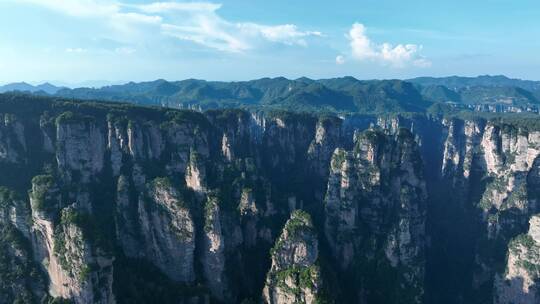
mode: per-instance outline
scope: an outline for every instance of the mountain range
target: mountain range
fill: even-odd
[[[490,111],[530,111],[537,112],[540,104],[540,82],[508,78],[504,76],[492,76],[462,77],[455,76],[439,78],[422,77],[405,80],[359,80],[353,77],[347,77],[315,80],[304,77],[293,80],[282,77],[233,82],[208,81],[193,79],[178,81],[159,80],[91,88],[84,87],[71,89],[52,85],[48,83],[36,86],[25,83],[13,83],[0,87],[0,92],[16,91],[86,100],[105,100],[164,106],[176,108],[191,108],[199,110],[236,107],[251,108],[281,109],[303,111],[322,111],[344,113],[422,112],[434,104],[441,103],[464,108],[473,108]]]
[[[39,85],[32,85],[25,82],[20,82],[16,83],[11,83],[1,86],[0,87],[0,93],[11,92],[22,92],[39,93],[54,94],[63,88],[62,87],[58,87],[47,82]]]

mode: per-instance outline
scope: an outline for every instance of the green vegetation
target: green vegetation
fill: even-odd
[[[172,184],[171,180],[167,177],[158,177],[154,179],[152,183],[153,183],[153,187],[165,188],[166,189],[172,188]]]
[[[29,242],[16,228],[11,225],[0,224],[0,298],[2,303],[36,303],[40,300],[35,292],[44,293],[47,289],[44,277],[37,265],[34,261]]]
[[[55,178],[51,175],[37,175],[32,180],[32,190],[30,193],[32,200],[32,207],[40,211],[49,212],[54,211],[57,206],[57,202],[49,197],[49,192],[55,185]]]
[[[93,89],[83,88],[71,90],[66,89],[59,91],[57,95],[70,98],[87,99],[101,99],[115,101],[133,102],[138,104],[157,105],[180,108],[193,108],[208,109],[223,108],[227,109],[236,108],[286,109],[300,112],[311,111],[334,112],[359,112],[380,113],[390,111],[421,111],[431,104],[424,100],[412,84],[397,80],[371,81],[360,81],[350,77],[333,79],[319,80],[304,79],[290,80],[283,78],[265,78],[257,80],[241,82],[210,82],[199,80],[187,80],[175,82],[170,82],[163,80],[106,87],[101,89]]]
[[[308,231],[313,229],[313,225],[312,223],[311,216],[306,212],[302,210],[294,210],[290,218],[287,222],[284,228],[289,234],[293,238],[297,237],[303,231]]]
[[[529,250],[530,250],[537,246],[535,242],[530,235],[526,234],[520,234],[510,241],[509,245],[507,246],[511,249],[510,250],[514,251],[518,250],[519,246],[522,246]]]
[[[529,234],[520,234],[511,240],[508,246],[511,253],[519,257],[518,262],[520,266],[524,268],[529,275],[534,279],[540,278],[540,247]]]
[[[204,229],[207,233],[213,230],[215,211],[218,207],[218,198],[215,196],[209,196],[206,201],[205,205],[204,222]]]
[[[79,114],[71,111],[66,111],[61,114],[57,117],[55,121],[56,125],[64,124],[77,123],[83,123],[92,122],[94,121],[93,117]]]
[[[290,219],[286,223],[282,231],[287,231],[288,238],[292,241],[310,241],[316,238],[315,232],[312,221],[311,216],[306,211],[300,210],[294,210],[291,215]],[[275,254],[282,250],[283,245],[286,240],[282,234],[277,240],[271,250],[271,254]]]
[[[19,201],[18,195],[13,191],[5,187],[1,186],[0,187],[0,209],[5,208],[3,207],[12,206],[18,199]]]
[[[0,95],[0,113],[11,113],[29,126],[25,133],[40,135],[39,118],[49,121],[47,127],[54,136],[53,119],[58,123],[93,121],[102,128],[106,122],[139,128],[143,133],[149,125],[160,126],[159,134],[167,136],[178,130],[193,131],[197,140],[204,136],[209,139],[208,176],[209,189],[215,189],[215,194],[203,204],[197,205],[192,192],[182,188],[183,176],[165,165],[172,161],[168,154],[176,153],[184,158],[190,150],[189,144],[172,147],[166,143],[166,150],[158,160],[144,161],[133,159],[126,152],[120,172],[124,176],[134,176],[134,164],[140,165],[151,187],[177,188],[179,204],[186,204],[195,219],[197,233],[211,230],[213,223],[209,215],[219,204],[224,234],[230,233],[231,227],[244,229],[249,219],[240,215],[237,209],[242,189],[250,189],[259,208],[263,209],[268,194],[276,215],[256,218],[257,231],[267,232],[261,228],[270,228],[273,236],[281,229],[288,213],[287,198],[294,195],[300,206],[310,212],[294,211],[284,228],[292,238],[306,235],[315,239],[321,227],[321,206],[308,199],[320,194],[310,194],[314,188],[325,191],[310,184],[313,178],[306,172],[303,158],[311,139],[315,124],[332,125],[346,124],[335,114],[352,115],[373,123],[380,113],[384,118],[397,118],[402,122],[419,121],[427,121],[436,115],[455,118],[489,121],[510,134],[526,134],[531,130],[540,130],[538,117],[531,114],[510,114],[476,113],[444,103],[432,104],[422,99],[415,87],[401,81],[382,81],[366,82],[353,79],[325,80],[314,84],[307,80],[267,79],[263,81],[233,84],[194,82],[196,92],[175,84],[161,82],[156,90],[161,97],[157,98],[144,90],[128,94],[134,100],[143,95],[141,103],[173,106],[200,105],[202,109],[238,106],[264,114],[268,126],[274,127],[272,119],[282,119],[288,128],[276,130],[295,140],[294,147],[272,147],[262,152],[239,136],[235,137],[235,161],[222,163],[218,145],[224,130],[232,131],[251,118],[246,110],[228,108],[200,113],[189,110],[139,106],[129,104],[71,100],[17,95]],[[30,192],[38,210],[54,210],[72,203],[77,190],[90,192],[92,215],[67,208],[52,220],[58,228],[55,234],[55,249],[64,270],[70,267],[66,244],[65,226],[79,226],[85,239],[76,242],[89,242],[96,251],[105,248],[117,258],[115,266],[115,291],[120,302],[177,302],[188,294],[206,295],[208,291],[198,285],[188,286],[174,283],[143,261],[125,259],[115,243],[115,197],[118,191],[129,191],[129,215],[136,219],[139,192],[131,181],[119,181],[117,190],[111,172],[104,172],[90,185],[64,185],[57,179],[54,153],[49,158],[27,158],[32,166],[26,174],[26,164],[10,167],[0,163],[0,169],[10,168],[10,172],[32,175],[47,172],[32,179],[34,191]],[[402,298],[408,300],[419,293],[417,286],[399,286],[405,279],[401,275],[409,270],[382,263],[386,258],[382,255],[367,261],[357,261],[355,268],[369,282],[355,285],[367,290],[383,290],[369,298],[386,302],[396,302]],[[237,286],[255,286],[245,293],[256,300],[260,281],[244,283],[246,271],[267,274],[271,242],[265,243],[261,238],[253,249],[246,245],[228,249],[239,253],[231,257],[227,256],[227,267],[232,270]],[[313,287],[314,266],[289,269],[275,275],[279,278],[294,276],[302,287]],[[369,130],[362,134],[367,141],[384,146],[390,137],[379,131]],[[16,193],[0,186],[0,204],[12,204],[16,199]],[[350,240],[361,231],[372,232],[367,225],[337,237]],[[40,136],[27,140],[32,156],[42,153],[33,143],[40,143]],[[88,280],[93,265],[83,265],[78,274],[80,280]],[[413,143],[410,131],[398,130],[397,139]],[[413,188],[403,187],[400,191],[403,202],[414,196]],[[283,151],[294,148],[296,155],[283,165]],[[14,234],[5,238],[5,244],[25,243]],[[334,155],[333,163],[342,163],[347,156],[344,151]],[[17,194],[29,189],[30,176],[25,184],[18,185]],[[501,180],[493,180],[487,190],[501,187]],[[523,188],[510,195],[523,200]],[[363,189],[367,197],[358,203],[365,207],[370,189]],[[500,213],[490,214],[489,221],[496,222]],[[276,137],[265,137],[263,141],[274,144]],[[380,244],[376,242],[372,247],[362,247],[369,253]],[[188,159],[195,161],[200,157],[193,152]],[[436,141],[424,141],[428,145],[438,145]],[[176,98],[192,94],[193,99]],[[507,162],[512,162],[514,155],[507,155]],[[12,280],[0,275],[0,282]],[[385,210],[384,216],[391,217],[395,215]],[[284,244],[277,240],[274,250]],[[488,199],[482,207],[491,208]],[[104,171],[110,170],[110,164],[106,162]],[[150,144],[145,136],[144,149]],[[45,163],[51,164],[47,170],[43,169]],[[372,173],[368,167],[364,173]]]
[[[332,167],[335,168],[341,168],[342,164],[346,161],[347,155],[347,151],[343,150],[344,149],[339,149],[333,154],[332,161]]]
[[[84,265],[80,271],[79,278],[80,281],[83,282],[84,282],[89,279],[89,277],[92,271],[90,267],[88,265]]]
[[[287,285],[285,280],[290,279],[294,282],[297,282],[298,289],[287,291],[294,293],[299,293],[303,288],[313,289],[316,287],[317,281],[319,278],[319,266],[313,265],[308,267],[298,266],[294,266],[280,271],[274,274],[272,280],[276,282],[279,287],[285,289],[290,289]]]
[[[387,135],[379,129],[368,129],[359,134],[358,140],[355,142],[355,146],[353,150],[354,153],[358,153],[361,148],[365,148],[365,143],[370,144],[378,151],[384,148],[388,140]]]

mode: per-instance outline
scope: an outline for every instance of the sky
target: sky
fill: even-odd
[[[310,0],[224,0],[215,2],[119,0],[0,0],[0,84],[19,81],[38,83],[45,81],[66,85],[153,80],[158,79],[177,80],[190,78],[231,81],[283,76],[294,79],[299,77],[324,78],[351,76],[362,79],[410,78],[420,76],[472,76],[489,74],[536,80],[540,80],[540,2],[536,0],[485,0],[481,1],[357,0],[324,1]]]

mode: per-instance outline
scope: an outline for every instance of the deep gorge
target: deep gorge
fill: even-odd
[[[0,303],[55,301],[62,299],[76,303],[222,303],[538,303],[540,286],[540,131],[537,119],[511,119],[502,114],[494,118],[441,116],[428,114],[346,115],[224,109],[203,112],[8,94],[0,96],[0,269]]]

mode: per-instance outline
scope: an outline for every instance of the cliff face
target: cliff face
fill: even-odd
[[[536,274],[528,270],[538,266],[534,244],[526,234],[534,239],[540,189],[540,132],[516,124],[482,120],[440,119],[429,117],[333,117],[288,113],[251,113],[239,110],[219,110],[202,113],[137,107],[119,104],[57,102],[47,99],[29,100],[22,96],[0,101],[0,172],[0,214],[0,292],[10,303],[18,299],[30,302],[63,298],[78,303],[129,303],[150,301],[184,303],[263,301],[269,303],[322,302],[445,303],[491,301],[502,303],[535,301]]]
[[[531,217],[529,230],[527,234],[522,234],[511,240],[508,246],[507,264],[504,275],[496,277],[496,291],[494,299],[494,303],[512,303],[521,304],[538,303],[540,287],[538,281],[540,277],[540,270],[538,266],[540,263],[540,218],[538,215]]]
[[[466,283],[471,285],[473,290],[471,301],[479,301],[488,298],[496,286],[495,278],[505,271],[506,252],[512,238],[527,231],[527,224],[532,215],[538,212],[538,177],[539,133],[516,125],[478,120],[472,121],[451,120],[443,122],[447,131],[447,138],[443,157],[442,176],[444,181],[451,185],[447,191],[454,196],[445,200],[446,204],[455,204],[454,212],[458,222],[462,222],[460,231],[469,235],[468,241],[457,242],[457,246],[462,246],[470,269],[474,269],[471,280]]]
[[[426,189],[422,174],[422,165],[417,145],[409,131],[401,129],[394,135],[387,135],[379,131],[369,130],[357,135],[353,151],[348,152],[342,149],[337,149],[332,158],[328,188],[325,203],[326,214],[325,233],[336,259],[344,269],[356,268],[353,275],[363,290],[359,301],[395,301],[400,298],[412,303],[421,303],[423,298],[423,283],[425,267],[425,241]],[[392,277],[400,282],[398,290],[394,285],[391,293],[383,289],[375,290],[368,280],[382,274],[383,268],[386,276]]]
[[[15,163],[21,161],[24,155],[20,155],[25,152],[26,148],[26,142],[24,136],[24,126],[21,122],[17,121],[16,117],[7,113],[0,116],[0,159],[6,162]]]
[[[263,292],[263,303],[320,303],[322,300],[322,280],[319,267],[317,264],[318,254],[318,242],[311,218],[307,213],[300,211],[294,211],[284,227],[282,232],[272,250],[272,263],[268,274]]]

